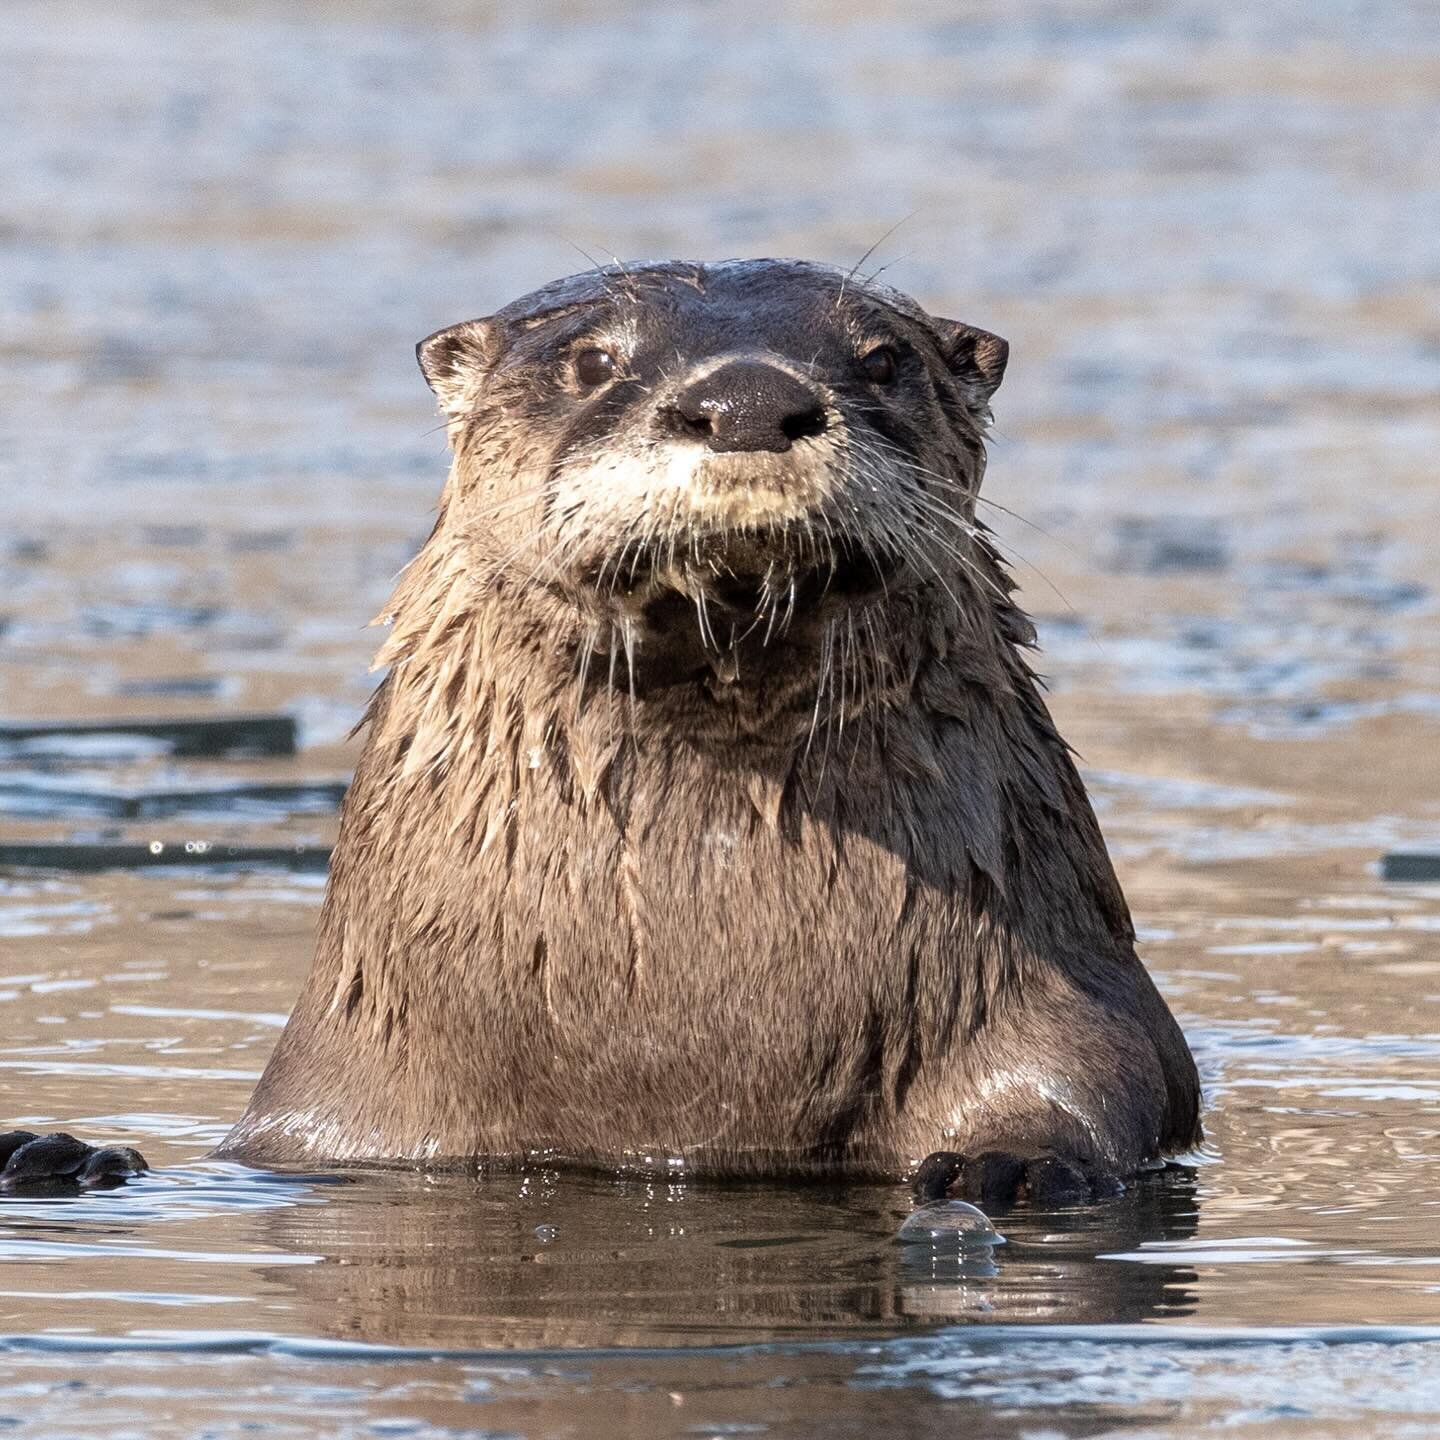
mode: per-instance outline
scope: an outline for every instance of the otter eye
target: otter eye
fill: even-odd
[[[887,385],[893,382],[896,376],[898,356],[891,346],[879,346],[863,356],[860,361],[860,367],[866,379],[875,385]]]
[[[579,381],[586,386],[598,386],[607,382],[614,377],[616,366],[615,358],[609,351],[598,348],[588,348],[579,352],[575,359],[575,374]]]

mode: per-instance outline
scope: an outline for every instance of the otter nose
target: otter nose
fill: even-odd
[[[671,413],[678,429],[703,439],[711,451],[787,451],[794,440],[823,433],[827,424],[826,406],[817,391],[784,370],[760,361],[738,360],[723,364],[688,386],[676,400]]]

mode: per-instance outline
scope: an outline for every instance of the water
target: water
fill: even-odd
[[[1186,1174],[1086,1210],[998,1217],[1006,1245],[961,1253],[896,1244],[906,1196],[883,1188],[784,1189],[565,1178],[263,1177],[202,1159],[243,1106],[306,967],[322,879],[300,867],[0,873],[0,1118],[139,1145],[161,1171],[113,1195],[0,1205],[0,1417],[16,1435],[1153,1435],[1424,1436],[1440,1410],[1440,887],[1382,882],[1383,852],[1440,846],[1440,614],[1434,591],[1440,440],[1440,23],[1429,5],[1014,4],[592,5],[339,4],[110,5],[11,0],[4,23],[0,383],[0,720],[289,713],[300,721],[299,754],[175,755],[152,736],[11,744],[0,759],[0,839],[15,844],[326,846],[375,639],[362,628],[425,531],[445,460],[409,349],[417,337],[584,264],[570,245],[629,255],[797,254],[849,263],[907,214],[874,258],[897,285],[1012,340],[988,491],[1038,619],[1055,712],[1083,762],[1156,974],[1205,1071],[1208,1141]]]

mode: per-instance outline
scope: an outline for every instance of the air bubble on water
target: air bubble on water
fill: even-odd
[[[896,1238],[907,1244],[927,1244],[933,1247],[970,1251],[1005,1243],[1005,1239],[994,1227],[986,1215],[976,1207],[960,1200],[942,1200],[927,1203],[916,1208],[901,1225]]]

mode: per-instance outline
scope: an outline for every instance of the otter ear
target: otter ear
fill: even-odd
[[[944,356],[952,372],[969,390],[975,403],[981,408],[988,407],[988,402],[1001,383],[1008,358],[1008,342],[996,335],[961,322],[937,319],[935,323]]]
[[[416,347],[417,360],[427,382],[446,412],[457,413],[467,392],[479,374],[493,365],[500,351],[501,326],[492,317],[468,321],[437,331],[419,342]]]

